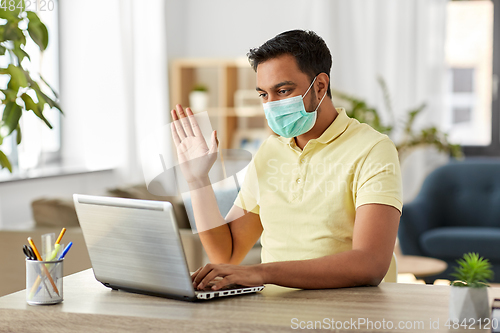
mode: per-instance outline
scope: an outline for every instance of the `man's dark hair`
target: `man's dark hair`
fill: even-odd
[[[259,47],[250,49],[247,56],[252,67],[256,71],[259,64],[285,54],[291,54],[296,60],[299,68],[303,73],[308,74],[312,82],[314,77],[321,73],[326,73],[330,79],[330,71],[332,64],[331,54],[324,40],[313,31],[295,30],[290,30],[282,33],[269,40]],[[330,84],[329,82],[327,93],[331,99]]]

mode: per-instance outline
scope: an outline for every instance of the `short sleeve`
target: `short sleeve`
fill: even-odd
[[[354,198],[356,210],[361,205],[374,203],[392,206],[402,212],[402,183],[400,166],[398,157],[398,153],[394,144],[389,138],[385,138],[374,145],[366,157],[359,170],[357,179],[354,186],[355,190]]]
[[[257,175],[256,166],[255,166],[257,154],[256,155],[249,164],[246,171],[243,183],[235,201],[233,204],[247,211],[257,214],[259,214],[259,187],[258,182],[259,180]]]

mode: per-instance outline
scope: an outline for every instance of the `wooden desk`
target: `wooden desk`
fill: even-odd
[[[0,333],[5,329],[10,332],[123,332],[154,332],[158,331],[189,332],[207,331],[266,332],[297,331],[291,329],[292,325],[299,325],[302,320],[306,325],[308,321],[319,321],[325,326],[323,321],[357,321],[359,317],[371,320],[374,324],[392,321],[395,329],[378,331],[401,332],[428,332],[449,331],[445,325],[448,313],[448,286],[440,286],[385,283],[377,287],[365,287],[323,290],[298,290],[269,285],[261,293],[243,296],[223,298],[211,301],[192,303],[110,290],[96,281],[90,269],[64,278],[64,302],[58,305],[46,306],[30,306],[26,304],[24,290],[0,298]],[[409,325],[416,321],[421,321],[424,329],[396,329],[400,321]],[[493,297],[500,297],[500,288],[489,288],[490,303]],[[350,327],[344,331],[375,331],[357,323],[357,329]],[[429,320],[440,323],[435,329],[430,327]],[[476,327],[475,332],[487,332]]]

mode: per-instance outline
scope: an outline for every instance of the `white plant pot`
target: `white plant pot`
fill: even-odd
[[[209,96],[207,92],[201,91],[191,91],[189,95],[190,108],[195,111],[206,111],[207,109],[209,100]]]
[[[465,319],[468,324],[472,323],[472,319],[476,322],[480,319],[485,319],[490,317],[488,301],[488,292],[486,287],[477,288],[452,286],[450,291],[449,302],[449,319],[452,321],[457,321],[461,322]]]

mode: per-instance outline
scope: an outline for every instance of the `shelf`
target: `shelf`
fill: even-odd
[[[215,116],[238,117],[247,118],[254,117],[265,117],[264,110],[260,107],[211,107],[206,110],[210,116]],[[193,113],[204,112],[202,111],[197,111]]]
[[[206,110],[209,116],[218,118],[213,125],[218,131],[218,135],[221,140],[223,149],[238,148],[233,146],[234,139],[238,137],[238,131],[255,122],[254,117],[265,117],[263,109],[254,91],[256,83],[255,73],[245,57],[239,58],[186,58],[176,59],[172,62],[170,86],[171,90],[170,100],[173,106],[178,103],[184,106],[189,106],[189,95],[195,85],[202,83],[207,86],[210,101]],[[199,110],[193,110],[196,114]]]

